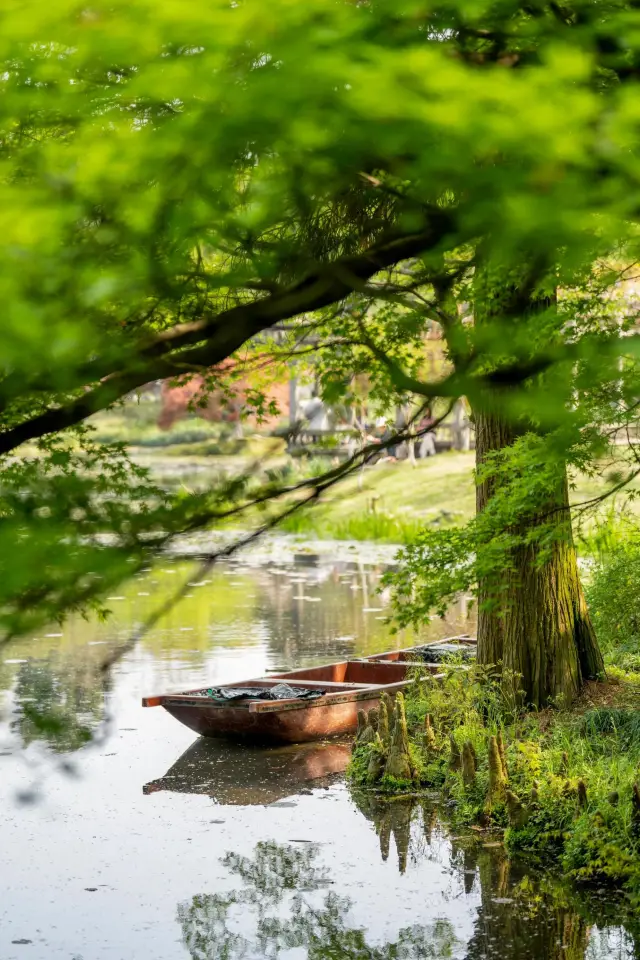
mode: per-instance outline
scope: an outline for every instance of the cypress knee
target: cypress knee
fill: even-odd
[[[365,729],[367,725],[366,715],[364,711],[360,709],[357,712],[357,728],[355,737],[354,746],[359,744]]]
[[[462,776],[465,787],[469,788],[475,783],[477,766],[477,761],[475,749],[470,741],[466,741],[463,746],[461,761],[462,769]]]
[[[388,696],[385,692],[380,699],[378,725],[378,731],[385,751],[389,750],[390,742],[390,716],[388,706]]]
[[[427,753],[431,755],[439,751],[432,723],[431,715],[427,714],[425,718],[425,727],[424,742]]]
[[[400,692],[396,696],[396,701],[394,715],[394,727],[387,761],[384,774],[399,780],[411,780],[414,772],[409,751],[409,744],[403,696]]]
[[[365,720],[365,726],[358,741],[359,746],[373,743],[376,736],[376,732],[370,720],[370,715],[367,713]]]
[[[461,755],[460,750],[453,734],[450,734],[450,749],[449,768],[453,771],[459,771],[461,768]]]
[[[367,779],[369,783],[376,783],[382,776],[384,771],[386,760],[386,752],[379,733],[375,733],[375,738],[373,742],[367,770]]]
[[[489,807],[497,800],[504,800],[505,796],[506,780],[498,747],[496,736],[489,737],[489,787],[487,801]]]
[[[497,743],[501,761],[505,778],[508,779],[508,770],[506,758],[506,750],[503,735],[502,729],[499,729],[497,736]]]
[[[510,826],[515,829],[521,829],[526,823],[529,817],[529,813],[515,793],[507,789],[505,795],[505,799]]]
[[[578,807],[583,810],[587,808],[587,790],[584,781],[580,779],[577,785]]]

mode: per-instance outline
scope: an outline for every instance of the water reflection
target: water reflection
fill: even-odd
[[[412,839],[412,826],[417,807],[415,799],[406,798],[384,799],[374,794],[356,793],[353,799],[361,813],[372,822],[379,840],[380,852],[383,861],[387,861],[389,857],[391,841],[393,837],[398,860],[398,869],[401,874],[405,873]],[[437,819],[435,809],[424,814],[427,843],[430,843],[433,827]]]
[[[317,864],[319,847],[311,844],[302,849],[272,842],[257,843],[252,858],[228,854],[221,860],[234,881],[239,879],[243,885],[222,894],[202,894],[178,905],[177,916],[182,932],[183,942],[193,960],[239,960],[245,958],[277,958],[291,950],[304,950],[308,960],[387,960],[402,958],[406,960],[442,960],[460,955],[457,950],[461,945],[451,924],[444,919],[425,926],[418,924],[400,930],[397,939],[383,945],[370,944],[365,928],[349,925],[352,899],[326,890],[334,881],[326,868]]]
[[[435,804],[426,796],[395,798],[357,791],[350,799],[371,826],[370,842],[358,851],[364,863],[370,862],[375,846],[382,861],[396,864],[399,875],[423,868],[428,860],[453,878],[449,892],[442,890],[443,897],[470,901],[475,915],[470,936],[463,940],[450,921],[420,922],[401,928],[389,943],[375,943],[367,925],[355,925],[352,919],[353,898],[337,894],[341,879],[321,857],[321,845],[268,842],[257,843],[251,857],[228,853],[219,861],[228,873],[229,889],[199,894],[179,904],[178,917],[184,943],[194,960],[286,957],[292,949],[308,960],[383,960],[421,958],[476,960],[628,960],[637,956],[634,919],[619,902],[594,901],[562,885],[559,879],[535,871],[508,857],[496,837],[480,839],[473,833],[453,837],[441,821]],[[350,749],[344,744],[313,744],[267,749],[200,739],[193,744],[163,777],[146,785],[145,793],[167,790],[208,795],[219,804],[270,804],[328,783],[333,771],[345,767]]]
[[[336,780],[348,756],[343,744],[313,744],[262,751],[201,739],[190,745],[190,733],[163,711],[141,711],[140,695],[244,679],[269,672],[366,654],[413,642],[409,637],[388,638],[383,599],[374,592],[380,569],[336,558],[313,566],[276,559],[273,564],[229,564],[200,581],[194,565],[168,562],[132,582],[109,602],[115,614],[107,624],[73,619],[54,634],[13,642],[0,659],[0,698],[7,706],[7,724],[0,723],[0,799],[4,811],[1,843],[5,876],[0,956],[17,960],[27,939],[33,960],[78,957],[106,960],[152,955],[172,960],[186,957],[387,960],[418,957],[463,960],[555,960],[559,957],[624,960],[634,956],[635,919],[595,894],[593,903],[506,861],[500,848],[486,848],[448,834],[425,797],[387,803],[370,796],[353,800]],[[41,805],[15,806],[15,796],[41,775],[39,765],[80,749],[76,779],[53,774],[45,783]],[[133,649],[126,645],[134,630],[179,581],[191,576],[190,594]],[[456,614],[428,627],[432,638],[474,629]],[[109,718],[109,739],[95,740]],[[39,740],[48,749],[21,751]],[[91,749],[81,749],[93,735]]]
[[[56,662],[52,660],[33,660],[20,663],[13,692],[15,717],[9,728],[19,736],[23,748],[35,741],[44,741],[55,753],[68,753],[78,749],[89,742],[104,719],[105,697],[109,689],[108,676],[94,669],[85,661]]]
[[[347,767],[351,753],[351,744],[336,742],[321,742],[268,748],[199,737],[172,766],[163,777],[145,784],[143,790],[146,795],[163,790],[176,792],[207,795],[219,803],[233,805],[268,804],[300,792],[310,781],[315,786],[327,785]]]
[[[401,929],[393,940],[382,944],[371,943],[366,928],[349,922],[353,901],[330,890],[338,880],[319,859],[320,847],[312,843],[303,848],[272,842],[257,843],[251,858],[228,853],[220,860],[234,886],[223,893],[200,894],[178,905],[177,916],[185,946],[193,960],[289,957],[288,950],[299,949],[307,960],[392,960],[418,958],[480,960],[624,960],[639,956],[632,934],[619,927],[597,928],[604,920],[602,905],[592,906],[569,895],[558,883],[554,886],[514,866],[496,846],[487,847],[470,838],[463,844],[439,844],[433,855],[449,857],[452,872],[464,875],[465,896],[480,895],[473,932],[467,942],[460,939],[450,921],[443,919],[427,924],[416,923]],[[438,820],[432,807],[409,799],[367,808],[379,836],[383,858],[388,855],[390,833],[395,837],[400,873],[405,871],[413,823],[420,821],[419,835],[429,843]]]

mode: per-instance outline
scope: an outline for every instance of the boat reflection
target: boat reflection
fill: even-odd
[[[351,755],[350,743],[332,741],[269,747],[262,747],[210,738],[198,738],[162,777],[144,785],[143,792],[149,794],[162,790],[175,792],[208,795],[218,803],[233,805],[265,805],[298,793],[306,787],[326,785],[345,770]]]

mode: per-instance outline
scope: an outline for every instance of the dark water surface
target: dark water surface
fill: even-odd
[[[275,553],[225,567],[200,579],[196,565],[170,563],[138,579],[110,601],[115,616],[107,625],[77,621],[3,649],[0,655],[0,855],[0,960],[19,958],[79,960],[251,960],[255,958],[385,960],[420,958],[485,960],[599,960],[634,957],[634,919],[626,920],[597,893],[588,900],[563,892],[557,880],[536,878],[506,859],[499,845],[479,845],[466,837],[451,837],[425,798],[382,804],[349,796],[340,775],[349,754],[345,744],[311,744],[265,751],[198,740],[160,708],[142,710],[140,696],[221,682],[410,644],[414,637],[391,638],[384,622],[384,598],[375,592],[380,570],[352,559],[284,558]],[[134,646],[126,642],[159,602],[191,576],[188,595]],[[433,637],[474,629],[458,610],[426,631]]]

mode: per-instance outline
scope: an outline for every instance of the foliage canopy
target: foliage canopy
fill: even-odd
[[[152,380],[208,372],[210,382],[225,379],[219,364],[242,349],[270,350],[273,325],[280,325],[279,361],[308,354],[311,334],[327,393],[341,389],[362,371],[389,397],[469,398],[474,407],[526,419],[535,428],[538,463],[588,465],[607,450],[611,428],[633,421],[637,407],[636,354],[634,298],[629,295],[638,245],[640,16],[636,2],[423,0],[225,2],[212,0],[191,8],[178,0],[7,1],[0,12],[0,280],[4,309],[0,333],[0,455],[2,459],[0,618],[9,631],[96,596],[101,588],[148,559],[171,536],[218,518],[236,489],[179,499],[159,491],[128,465],[122,450],[98,452],[83,424],[87,417]],[[445,331],[451,367],[433,380],[422,369],[421,343],[434,322]],[[491,316],[483,325],[469,323],[469,303]],[[532,443],[522,441],[518,469],[523,473]],[[532,297],[547,305],[531,313]]]

